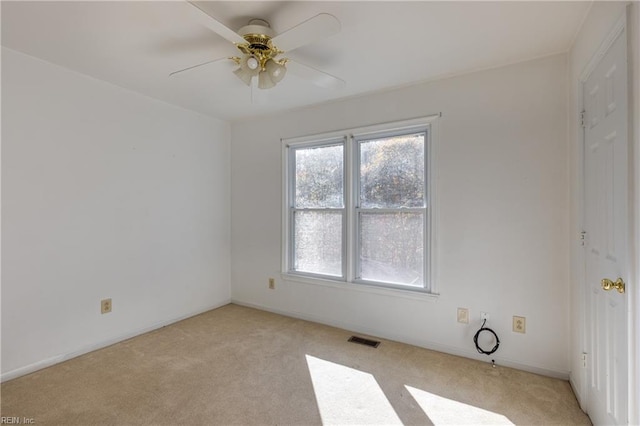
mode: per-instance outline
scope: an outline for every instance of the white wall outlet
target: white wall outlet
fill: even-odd
[[[466,308],[458,308],[457,311],[457,322],[467,324],[469,323],[469,310]]]
[[[488,321],[489,319],[489,314],[486,312],[481,312],[481,321],[486,321],[484,320]]]
[[[522,333],[526,333],[526,318],[521,316],[513,316],[513,331],[515,332]]]
[[[271,289],[275,289],[275,279],[273,278],[269,278],[268,281],[268,288]]]
[[[110,298],[106,299],[101,300],[101,314],[111,313],[110,312],[112,311],[112,299]]]

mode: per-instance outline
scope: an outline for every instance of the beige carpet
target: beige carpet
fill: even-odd
[[[243,425],[368,424],[490,424],[545,425],[591,424],[580,408],[567,382],[502,367],[493,368],[488,364],[384,340],[376,349],[346,342],[351,332],[234,305],[223,307],[29,375],[1,384],[1,415],[33,418],[36,425]]]

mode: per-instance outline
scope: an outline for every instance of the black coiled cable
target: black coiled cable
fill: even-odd
[[[497,351],[498,347],[499,347],[500,343],[499,339],[497,335],[492,329],[485,327],[486,322],[486,318],[485,318],[481,327],[474,336],[474,341],[476,348],[478,352],[484,354],[489,355]],[[496,342],[495,346],[489,351],[486,351],[479,346],[478,339],[481,332],[488,331],[495,336]]]

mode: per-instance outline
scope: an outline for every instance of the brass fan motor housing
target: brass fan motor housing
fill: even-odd
[[[266,70],[266,64],[270,59],[275,61],[275,57],[283,53],[285,53],[272,44],[272,39],[276,34],[271,28],[269,23],[262,19],[251,19],[247,26],[241,28],[238,32],[246,41],[246,43],[236,43],[236,47],[245,55],[249,55],[255,57],[258,61],[262,71]],[[287,58],[276,61],[282,65],[286,64]],[[230,58],[239,64],[241,58]]]
[[[247,34],[242,37],[247,41],[250,49],[263,50],[271,50],[272,48],[271,37],[263,34]]]
[[[273,59],[284,52],[280,50],[272,44],[270,35],[250,33],[248,34],[244,34],[243,37],[248,43],[236,44],[236,46],[243,54],[255,57],[259,62],[261,70],[265,70],[265,67],[268,60]],[[283,65],[286,63],[287,59],[282,59],[276,62],[278,62]],[[232,58],[235,62],[239,63],[239,58]]]

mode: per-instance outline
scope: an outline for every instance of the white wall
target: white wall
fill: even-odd
[[[130,92],[37,59],[2,48],[2,376],[5,380],[78,354],[228,302],[230,298],[230,151],[230,129],[228,124]],[[113,299],[113,313],[100,315],[100,299],[109,297]]]
[[[582,368],[581,353],[587,352],[585,336],[585,322],[584,265],[583,250],[578,237],[582,230],[581,205],[583,187],[581,183],[582,177],[582,130],[580,126],[579,115],[583,108],[579,77],[608,34],[625,11],[626,2],[594,2],[569,53],[569,84],[570,94],[568,115],[570,150],[570,205],[571,217],[570,228],[571,242],[570,246],[571,258],[570,296],[571,310],[571,334],[570,357],[571,382],[580,404],[585,408],[586,398],[586,370]]]
[[[478,328],[480,311],[490,313],[490,325],[498,334],[502,343],[494,358],[496,362],[566,378],[569,370],[568,355],[568,178],[566,55],[558,55],[538,60],[257,119],[232,123],[232,300],[236,302],[479,359],[489,359],[476,352],[472,338]],[[433,114],[441,111],[437,188],[439,195],[439,213],[437,255],[439,297],[436,301],[333,287],[278,280],[275,291],[267,289],[267,277],[280,277],[282,174],[280,139]],[[511,332],[513,314],[527,317],[527,333],[523,335]],[[467,326],[456,323],[456,307],[469,307],[473,323]]]

